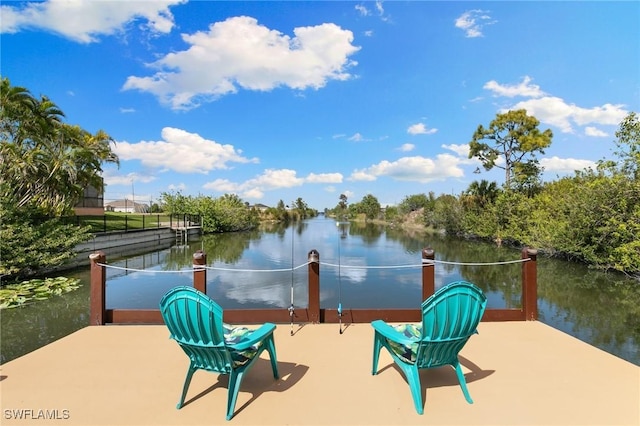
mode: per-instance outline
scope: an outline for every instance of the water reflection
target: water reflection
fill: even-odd
[[[74,272],[65,274],[64,276],[81,279],[81,286],[76,290],[61,296],[55,296],[46,301],[38,301],[19,308],[0,310],[0,363],[6,362],[37,349],[49,343],[85,327],[89,322],[89,269],[85,268]]]
[[[411,234],[395,228],[357,223],[336,225],[334,220],[320,218],[285,227],[281,224],[267,224],[252,232],[208,235],[185,246],[180,246],[122,260],[108,259],[109,265],[129,269],[107,269],[107,308],[156,308],[163,294],[175,285],[192,285],[193,252],[203,250],[207,255],[207,282],[207,293],[225,308],[285,308],[290,305],[292,286],[295,307],[307,306],[307,253],[314,248],[320,253],[320,295],[322,308],[336,308],[339,302],[345,308],[415,308],[421,303],[421,252],[426,246],[435,249],[437,263],[435,271],[437,287],[462,278],[475,283],[487,293],[490,308],[517,308],[521,306],[521,264],[486,266],[460,265],[458,263],[499,263],[520,259],[520,251],[488,244],[453,239],[440,235]],[[601,273],[580,265],[539,257],[538,263],[539,320],[640,366],[640,287],[637,282],[622,275]],[[44,302],[37,302],[25,308],[2,311],[2,362],[12,359],[85,326],[88,321],[88,268],[75,272],[85,284],[79,290]],[[409,266],[404,268],[371,268],[377,266]],[[129,272],[143,268],[146,272]]]

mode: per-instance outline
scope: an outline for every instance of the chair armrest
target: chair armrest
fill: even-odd
[[[245,350],[256,344],[260,342],[274,332],[276,325],[272,323],[265,323],[259,328],[253,331],[249,334],[241,341],[235,344],[229,345],[227,346],[234,350],[241,351]]]
[[[416,343],[420,341],[419,339],[412,339],[397,331],[392,327],[382,320],[374,320],[371,324],[375,331],[380,334],[386,338],[403,345],[410,345]]]

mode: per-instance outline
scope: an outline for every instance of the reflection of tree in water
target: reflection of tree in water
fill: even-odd
[[[421,256],[422,249],[426,248],[424,240],[432,235],[423,233],[417,237],[408,233],[400,227],[395,227],[389,226],[385,228],[386,238],[391,241],[395,241],[401,244],[407,253],[415,253],[418,260]]]
[[[283,238],[286,234],[287,225],[281,222],[264,222],[259,225],[258,229],[262,232],[269,234],[275,234]]]
[[[459,266],[438,264],[437,267],[455,267],[463,279],[472,282],[488,292],[494,292],[502,294],[505,301],[506,308],[521,308],[522,280],[522,263],[492,265],[492,263],[508,262],[521,259],[520,252],[516,250],[502,247],[498,248],[488,243],[464,241],[443,241],[434,248],[436,252],[436,259],[441,259],[445,261],[463,263]],[[481,263],[486,265],[465,265],[465,263]]]
[[[207,260],[208,264],[212,264],[217,261],[225,263],[234,263],[240,260],[244,252],[249,247],[251,240],[259,240],[261,236],[260,231],[259,230],[248,231],[232,233],[214,234],[203,236],[203,249],[207,256]]]
[[[538,298],[547,302],[563,313],[563,318],[543,318],[544,311],[541,315],[541,320],[552,325],[554,320],[572,324],[573,331],[590,330],[591,338],[595,344],[618,346],[630,338],[640,343],[640,286],[637,281],[617,273],[608,273],[588,269],[585,265],[550,259],[540,259],[538,267]]]
[[[294,226],[295,226],[296,231],[295,231],[298,236],[301,236],[308,227],[308,223],[304,221],[299,221],[297,222],[296,222]]]
[[[636,280],[617,273],[606,273],[590,269],[585,265],[538,256],[537,269],[538,296],[540,312],[540,320],[552,326],[570,331],[574,335],[579,335],[605,350],[628,347],[626,359],[636,363],[640,362],[637,343],[632,342],[640,342],[640,285]],[[456,239],[438,234],[425,234],[420,241],[406,237],[401,230],[387,229],[387,238],[397,240],[409,251],[419,251],[426,247],[434,248],[437,260],[461,263],[492,263],[520,259],[520,250],[504,247],[499,248],[489,243]],[[449,273],[458,272],[461,278],[477,284],[482,290],[503,293],[507,308],[521,308],[522,263],[505,265],[481,266],[436,264]],[[547,312],[543,309],[547,304],[551,307]]]
[[[198,250],[202,250],[207,256],[207,262],[210,266],[213,262],[234,263],[241,259],[243,252],[248,248],[251,241],[260,239],[262,234],[260,230],[238,232],[213,234],[208,234],[201,236],[199,240],[187,246],[181,247],[173,247],[165,260],[163,267],[164,270],[180,270],[193,266],[193,254]]]
[[[458,263],[490,263],[520,260],[520,251],[503,247],[499,248],[491,244],[475,241],[468,241],[449,237],[439,233],[425,233],[418,238],[412,237],[401,229],[389,227],[386,231],[387,238],[400,242],[407,252],[419,255],[424,248],[432,248],[435,252],[436,260]],[[505,302],[506,308],[519,308],[521,304],[521,263],[502,265],[484,265],[480,266],[466,265],[453,265],[445,263],[438,263],[436,268],[444,270],[448,276],[458,274],[460,278],[476,284],[485,291],[498,293],[503,295]]]
[[[350,226],[350,223],[348,222],[340,222],[342,223],[338,223],[339,235],[340,238],[342,239],[346,239],[348,235],[348,231]]]
[[[367,246],[375,245],[380,238],[384,232],[384,227],[367,222],[351,222],[349,229],[349,235],[361,237],[363,244]]]
[[[302,221],[296,221],[289,224],[282,222],[278,222],[264,223],[259,226],[259,231],[270,234],[275,234],[279,236],[281,240],[285,240],[287,236],[287,230],[290,226],[298,236],[299,238],[309,226],[308,222]]]
[[[89,298],[90,288],[88,271],[66,272],[65,277],[80,278],[82,284],[80,288],[60,296],[55,296],[45,300],[32,302],[24,308],[3,309],[1,313],[0,330],[2,337],[0,341],[0,363],[4,363],[30,352],[51,342],[85,327],[89,324]]]

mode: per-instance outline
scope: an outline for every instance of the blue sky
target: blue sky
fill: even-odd
[[[614,134],[621,120],[631,111],[640,111],[640,2],[604,2],[313,1],[104,1],[6,2],[1,5],[1,74],[14,85],[27,87],[35,96],[47,95],[66,113],[66,121],[92,132],[102,129],[112,136],[122,165],[105,168],[106,200],[135,197],[140,202],[156,201],[163,191],[214,197],[233,192],[248,202],[274,206],[282,199],[286,205],[300,196],[313,209],[333,208],[344,193],[352,203],[371,193],[383,206],[400,203],[407,195],[433,192],[459,194],[475,180],[486,179],[503,183],[503,170],[474,173],[480,163],[468,157],[468,143],[479,124],[486,126],[502,111],[523,108],[540,120],[540,128],[553,130],[553,144],[540,159],[546,181],[595,164],[600,159],[613,157]]]

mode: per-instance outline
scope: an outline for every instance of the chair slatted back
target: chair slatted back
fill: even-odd
[[[459,352],[470,337],[475,333],[486,307],[486,297],[481,289],[470,283],[463,281],[458,281],[443,287],[422,303],[423,328],[422,333],[422,339],[418,347],[416,359],[419,368],[426,368],[449,364],[457,358]]]
[[[171,338],[175,340],[188,356],[195,367],[222,373],[228,373],[232,370],[233,361],[230,353],[225,344],[223,322],[223,309],[215,302],[192,287],[180,286],[172,289],[163,297],[160,303],[161,314],[171,334]]]

